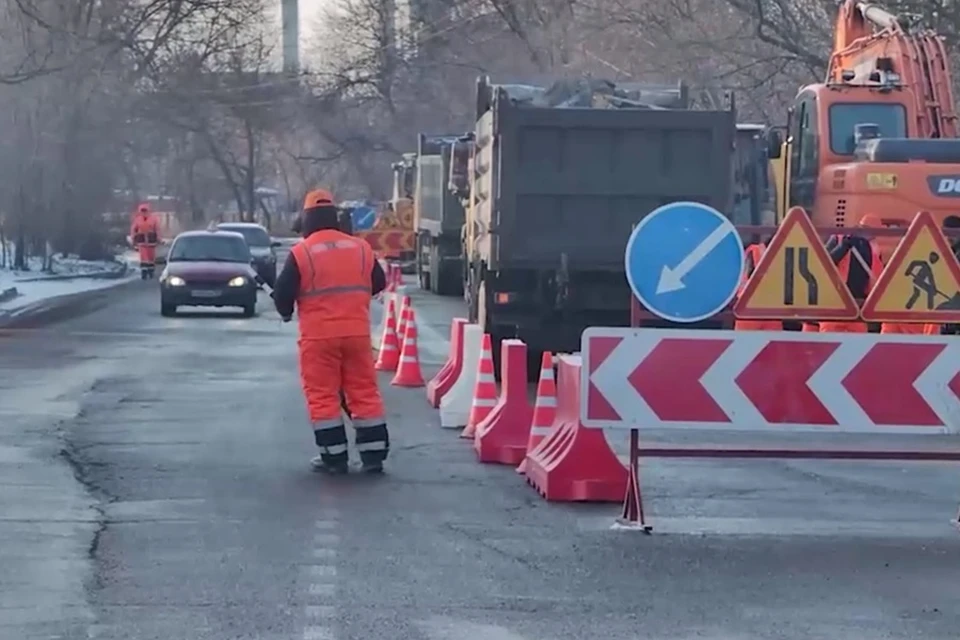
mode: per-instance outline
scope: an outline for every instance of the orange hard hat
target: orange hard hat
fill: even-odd
[[[143,203],[138,206],[138,213],[148,213],[150,212],[150,208],[148,204],[144,203]]]
[[[877,216],[873,214],[865,214],[860,220],[858,226],[865,228],[879,228],[883,227],[881,219]]]
[[[333,196],[330,191],[323,189],[316,189],[307,193],[307,194],[304,200],[303,208],[304,210],[316,207],[325,206],[333,206],[334,204]]]

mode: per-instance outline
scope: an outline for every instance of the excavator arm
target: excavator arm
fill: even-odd
[[[955,138],[958,134],[948,59],[943,39],[930,30],[922,29],[910,34],[903,26],[898,17],[874,3],[852,0],[844,0],[840,6],[835,28],[834,46],[827,73],[827,84],[852,83],[889,91],[909,88],[915,101],[919,128],[915,137],[928,138]]]

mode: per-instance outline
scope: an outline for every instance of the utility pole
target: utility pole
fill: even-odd
[[[283,65],[284,73],[291,75],[298,75],[300,71],[299,40],[299,0],[281,0],[282,41]]]

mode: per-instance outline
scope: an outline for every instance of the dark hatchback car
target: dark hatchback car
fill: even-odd
[[[173,316],[179,306],[241,307],[246,318],[255,315],[258,289],[257,276],[251,264],[250,250],[242,235],[233,232],[214,230],[185,232],[177,236],[169,250],[166,266],[160,277],[161,293],[161,315]]]
[[[250,249],[254,268],[263,280],[272,288],[275,284],[277,272],[277,259],[276,248],[280,246],[280,242],[273,242],[268,232],[263,226],[253,223],[222,223],[217,225],[217,229],[239,233],[244,237]]]

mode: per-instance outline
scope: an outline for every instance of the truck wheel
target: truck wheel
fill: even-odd
[[[425,248],[423,240],[424,236],[421,234],[416,237],[415,246],[416,251],[415,260],[415,268],[418,275],[418,281],[420,289],[426,291],[430,291],[431,285],[431,280],[429,272],[425,271],[424,266],[423,257]]]
[[[436,290],[437,294],[443,296],[454,296],[461,295],[460,284],[460,270],[452,268],[449,262],[440,264]]]
[[[429,277],[431,285],[431,291],[436,294],[443,295],[440,290],[443,285],[442,273],[441,268],[439,247],[435,245],[431,245],[429,249]]]

